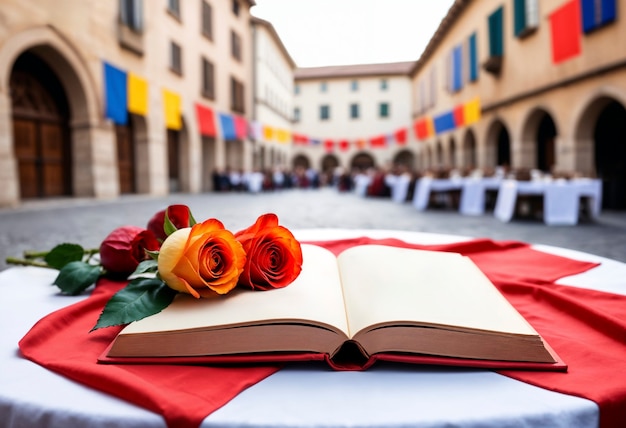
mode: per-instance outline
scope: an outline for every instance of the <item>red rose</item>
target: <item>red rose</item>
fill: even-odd
[[[274,214],[265,214],[258,218],[255,224],[235,234],[235,238],[242,244],[247,256],[246,264],[239,280],[239,284],[257,290],[266,290],[288,286],[300,274],[303,260],[301,247],[299,243],[288,229],[278,225],[278,217]]]
[[[133,273],[140,262],[149,258],[144,250],[156,251],[161,247],[159,242],[151,231],[135,226],[124,226],[116,229],[109,234],[100,245],[100,257],[103,268],[112,273],[125,274]]]
[[[166,212],[169,219],[176,229],[179,229],[193,226],[195,222],[188,206],[184,205],[170,205],[164,210],[158,212],[148,221],[147,229],[154,233],[157,239],[163,241],[167,236],[164,228],[165,224],[165,218]]]

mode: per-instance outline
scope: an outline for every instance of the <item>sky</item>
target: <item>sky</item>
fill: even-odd
[[[454,0],[256,0],[256,5],[251,8],[252,15],[271,22],[290,55],[298,67],[311,67],[413,61],[418,59]]]

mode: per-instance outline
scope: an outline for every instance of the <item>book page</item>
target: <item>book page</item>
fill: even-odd
[[[226,295],[203,299],[196,299],[188,295],[179,294],[171,304],[161,312],[130,324],[123,330],[124,334],[179,330],[239,324],[251,324],[269,320],[308,320],[333,326],[347,334],[348,330],[336,256],[322,247],[302,244],[303,262],[302,272],[294,282],[285,288],[266,291],[234,290]]]
[[[348,249],[339,255],[339,260],[351,338],[360,330],[374,324],[404,321],[503,332],[509,334],[536,335],[535,331],[513,307],[469,258],[453,253],[418,250],[376,245],[365,245]]]

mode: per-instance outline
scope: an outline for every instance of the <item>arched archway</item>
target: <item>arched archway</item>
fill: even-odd
[[[626,209],[626,108],[616,101],[610,101],[601,111],[596,122],[593,135],[594,141],[595,166],[598,177],[603,180],[603,206],[608,209]]]
[[[71,152],[69,125],[69,104],[64,90],[58,78],[45,61],[35,54],[28,51],[20,55],[13,65],[10,80],[14,148],[17,164],[20,194],[20,198],[39,198],[72,195]]]
[[[327,154],[322,157],[320,164],[320,171],[324,174],[328,174],[332,175],[335,170],[340,164],[339,160],[336,155],[332,154]]]
[[[440,140],[438,140],[435,144],[436,167],[439,168],[443,168],[444,166],[443,146]]]
[[[502,121],[498,119],[491,124],[487,133],[487,137],[486,146],[487,150],[486,163],[488,167],[503,166],[511,166],[512,162],[511,155],[510,138],[508,130]]]
[[[523,162],[525,166],[539,169],[545,172],[551,172],[556,162],[556,147],[555,143],[558,133],[556,125],[550,113],[543,109],[538,108],[531,112],[524,124],[522,131],[522,149],[526,162]]]
[[[456,145],[456,141],[454,137],[450,137],[448,148],[448,159],[447,163],[451,168],[455,168],[457,164],[456,158],[457,156]]]
[[[373,156],[368,153],[364,152],[359,152],[353,156],[350,162],[350,170],[356,170],[365,171],[376,166],[375,161]]]
[[[581,156],[577,166],[580,172],[593,174],[602,180],[603,195],[602,204],[604,209],[626,209],[626,110],[623,103],[611,96],[603,95],[591,101],[581,113],[576,128],[576,153],[583,153],[589,150],[594,156]]]
[[[107,197],[116,195],[118,187],[109,185],[112,180],[116,180],[115,159],[106,157],[115,153],[112,146],[98,151],[99,156],[94,155],[96,139],[101,144],[115,141],[100,138],[102,129],[103,104],[99,98],[100,91],[96,89],[96,82],[93,78],[85,60],[79,56],[80,50],[71,45],[70,41],[50,25],[31,28],[13,35],[5,40],[0,48],[0,100],[6,106],[12,105],[10,88],[13,68],[18,57],[25,53],[34,55],[46,64],[60,83],[69,106],[67,143],[69,147],[70,162],[66,169],[69,170],[71,195]],[[17,166],[13,133],[9,132],[8,138],[0,140],[0,150],[10,155],[0,157],[0,169],[7,172],[0,177],[0,187],[4,189],[0,194],[0,205],[14,205],[20,201],[20,179]],[[0,121],[12,130],[13,114],[11,108],[7,108],[0,113]],[[99,162],[102,167],[98,175],[94,173],[94,162]]]
[[[306,170],[310,168],[311,164],[310,160],[306,155],[302,154],[298,154],[293,158],[292,163],[292,168],[293,170],[302,169]]]
[[[406,168],[406,169],[410,171],[414,170],[415,164],[415,155],[409,150],[401,150],[394,156],[393,160],[393,164],[397,166],[402,166]]]
[[[474,133],[472,129],[468,129],[465,133],[463,139],[461,151],[462,165],[465,168],[472,169],[477,167],[476,139]]]

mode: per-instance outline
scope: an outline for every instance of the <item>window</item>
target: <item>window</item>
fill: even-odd
[[[350,117],[351,119],[355,119],[359,118],[359,104],[355,103],[351,104],[350,105]]]
[[[388,88],[388,83],[387,79],[381,79],[380,84],[380,89],[383,90],[387,90]]]
[[[581,0],[581,9],[583,29],[585,33],[590,32],[607,24],[614,21],[616,18],[616,0]]]
[[[327,92],[327,82],[321,82],[320,85],[320,92]]]
[[[352,82],[351,80],[351,91],[358,91],[358,82],[357,80],[353,80]]]
[[[167,8],[168,12],[178,19],[180,19],[180,7],[179,0],[168,0],[167,4]]]
[[[538,7],[538,0],[514,0],[514,35],[519,38],[527,36],[536,30],[539,22]]]
[[[294,122],[299,122],[301,118],[301,113],[300,108],[296,107],[295,106],[293,113],[293,118]]]
[[[212,27],[213,29],[212,22],[212,8],[210,4],[206,1],[202,1],[202,5],[201,16],[202,21],[201,22],[202,34],[211,40],[213,40]]]
[[[320,120],[326,120],[330,119],[330,107],[327,105],[321,105],[320,108]]]
[[[469,75],[469,81],[473,82],[478,79],[478,62],[477,57],[478,59],[477,48],[477,36],[475,32],[468,38],[468,53],[469,59],[468,57]]]
[[[382,118],[388,118],[389,116],[389,103],[383,102],[379,104],[379,117]]]
[[[183,70],[182,69],[182,52],[181,48],[178,44],[174,42],[170,42],[170,69],[177,74],[182,75]]]
[[[216,99],[215,98],[215,83],[214,64],[205,58],[202,58],[202,71],[201,69],[202,88],[201,88],[203,96],[212,100]]]
[[[232,0],[232,11],[235,16],[239,16],[240,12],[240,5],[239,0]]]
[[[143,30],[142,19],[142,8],[142,0],[120,0],[119,4],[120,10],[120,19],[122,24],[131,29],[137,32],[141,32]]]
[[[503,7],[501,6],[488,17],[489,50],[489,56],[487,60],[483,65],[485,70],[495,75],[499,75],[502,64],[502,57],[504,52],[503,37]]]
[[[231,76],[231,82],[230,86],[231,92],[231,110],[234,112],[244,114],[245,112],[245,107],[244,88],[243,83],[239,82],[238,80]]]
[[[300,85],[296,84],[295,86],[294,84],[294,94],[296,95],[300,94]]]
[[[231,53],[232,57],[240,61],[241,61],[242,56],[241,49],[241,40],[238,34],[231,30]]]

